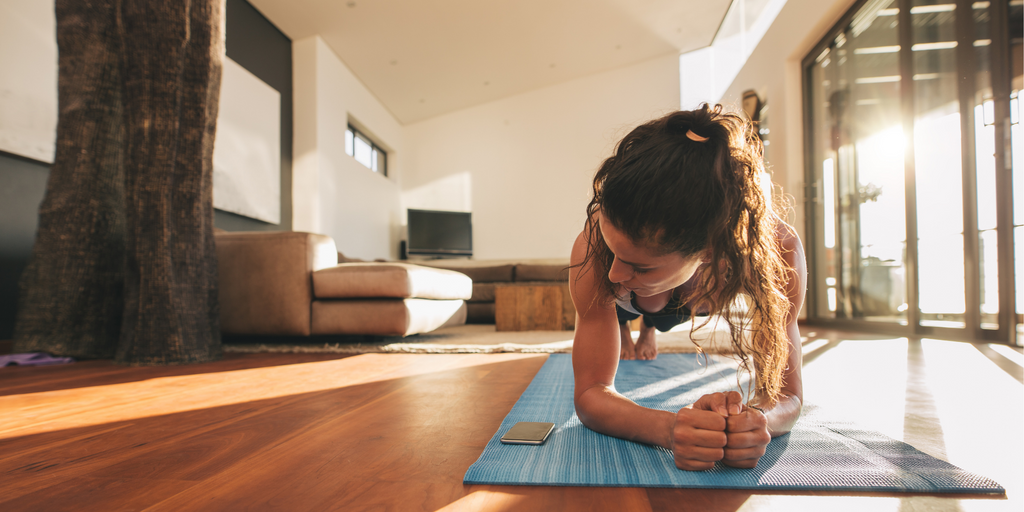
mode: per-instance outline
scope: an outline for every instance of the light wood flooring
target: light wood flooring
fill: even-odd
[[[230,355],[216,363],[176,367],[121,367],[106,361],[89,361],[60,366],[0,369],[0,511],[119,510],[635,510],[982,511],[1024,511],[1024,421],[1020,350],[935,340],[871,339],[804,328],[806,402],[820,404],[971,471],[993,478],[1008,489],[1006,496],[937,496],[865,493],[753,493],[749,491],[488,486],[463,486],[462,477],[548,356],[524,354],[466,355],[365,354],[356,356],[264,354]]]

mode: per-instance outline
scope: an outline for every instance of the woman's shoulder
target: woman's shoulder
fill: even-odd
[[[791,225],[781,219],[777,219],[775,230],[775,237],[781,249],[784,256],[791,253],[802,257],[804,250],[802,242],[795,228]]]
[[[775,234],[777,239],[781,241],[795,240],[799,241],[799,236],[795,228],[783,219],[776,217],[775,222]]]
[[[570,287],[583,279],[593,280],[593,272],[590,272],[594,264],[593,259],[594,256],[589,249],[589,241],[585,231],[579,234],[573,244],[570,257]]]
[[[576,238],[571,249],[570,262],[571,265],[578,265],[584,262],[586,256],[588,243],[585,231],[581,231]]]
[[[588,238],[586,232],[580,232],[573,245],[570,260],[569,288],[571,297],[578,312],[583,316],[594,306],[598,306],[598,309],[605,309],[608,305],[609,293],[605,284],[600,278],[604,273],[595,271],[595,255],[590,250]]]

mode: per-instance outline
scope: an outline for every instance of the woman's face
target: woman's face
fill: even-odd
[[[605,242],[615,256],[608,274],[610,281],[639,296],[652,296],[679,287],[690,279],[702,263],[701,258],[695,256],[683,257],[676,253],[658,255],[648,247],[636,245],[633,241],[610,222],[605,222],[599,211],[598,216],[599,227]]]

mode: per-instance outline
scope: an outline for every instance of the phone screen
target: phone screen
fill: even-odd
[[[512,427],[501,437],[500,442],[508,444],[540,444],[544,442],[554,427],[554,423],[546,422],[518,422]]]

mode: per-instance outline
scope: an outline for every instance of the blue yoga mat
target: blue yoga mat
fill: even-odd
[[[696,472],[677,470],[669,450],[601,435],[583,426],[574,412],[571,355],[553,353],[535,377],[463,479],[466,484],[547,485],[807,490],[845,490],[943,493],[1005,493],[1004,489],[993,480],[971,473],[919,451],[905,443],[844,423],[830,420],[814,406],[805,406],[803,415],[791,433],[774,439],[755,469],[730,468],[719,463],[711,470]],[[621,361],[615,383],[617,391],[646,407],[676,411],[707,393],[737,389],[736,370],[699,364],[695,354],[661,354],[656,361]],[[554,422],[555,429],[543,445],[506,445],[498,441],[502,433],[519,421]]]

